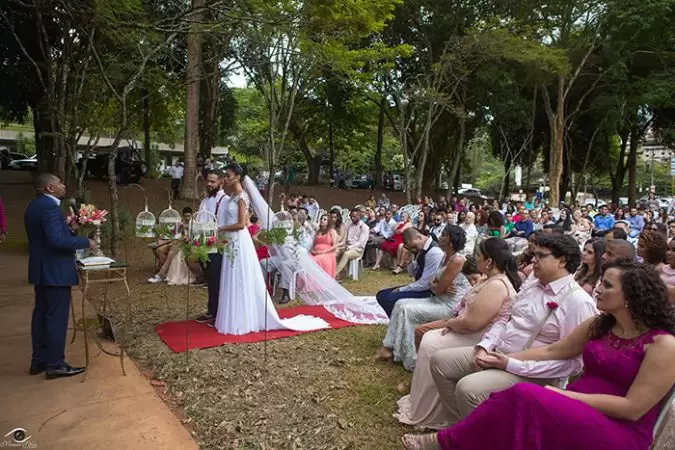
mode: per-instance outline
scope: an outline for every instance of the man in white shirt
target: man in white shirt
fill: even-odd
[[[534,272],[539,282],[530,283],[520,291],[511,311],[509,322],[494,324],[475,347],[463,347],[441,350],[431,356],[430,371],[447,412],[449,423],[453,424],[466,416],[493,392],[503,390],[519,382],[524,381],[540,384],[558,384],[568,377],[579,373],[583,367],[581,357],[562,361],[520,361],[507,356],[527,348],[543,346],[561,340],[585,320],[597,314],[595,302],[574,280],[574,274],[581,261],[581,255],[578,244],[571,236],[542,234],[538,236],[534,250]]]
[[[173,190],[173,194],[174,200],[178,198],[180,194],[180,187],[181,179],[183,178],[184,170],[179,161],[177,160],[174,165],[170,168],[171,182],[171,189]]]
[[[220,289],[220,282],[222,263],[222,254],[218,253],[213,253],[209,255],[209,262],[202,267],[208,291],[208,301],[207,312],[196,318],[197,323],[206,323],[210,326],[213,326],[218,308],[218,301]],[[213,214],[217,220],[217,225],[219,229],[225,225],[225,201],[227,196],[223,190],[222,186],[225,176],[223,171],[216,169],[211,169],[208,174],[206,180],[207,195],[202,201],[200,205],[200,210],[204,209]]]
[[[464,249],[459,253],[462,255],[472,255],[474,252],[475,244],[478,234],[476,227],[474,223],[475,219],[475,214],[472,212],[467,212],[463,223],[459,225],[465,232],[466,236],[466,243]]]
[[[320,206],[317,201],[315,197],[310,195],[308,198],[307,202],[303,205],[306,210],[308,215],[308,219],[313,222],[317,220],[316,216],[320,210]]]
[[[443,231],[447,225],[446,217],[446,213],[443,211],[437,211],[433,221],[430,230],[430,235],[437,241],[440,237]]]
[[[368,240],[369,234],[369,230],[366,224],[361,221],[360,212],[358,209],[352,209],[350,213],[351,223],[347,226],[346,242],[344,251],[341,255],[336,268],[336,274],[338,278],[342,271],[351,260],[360,258],[362,256]]]
[[[416,280],[406,285],[380,290],[376,295],[376,299],[389,317],[396,302],[404,298],[424,298],[434,295],[430,290],[431,283],[435,277],[444,255],[443,251],[431,237],[424,236],[421,232],[413,228],[407,228],[402,235],[404,247],[409,251],[415,254],[415,259],[407,268],[409,274]]]
[[[367,245],[367,250],[364,261],[368,266],[374,263],[375,259],[375,251],[385,240],[390,238],[394,233],[397,223],[393,218],[393,213],[389,210],[384,212],[384,217],[380,219],[370,232],[370,236]]]

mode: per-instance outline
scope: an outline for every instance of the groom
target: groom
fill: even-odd
[[[379,291],[376,295],[376,299],[386,313],[390,317],[395,304],[399,300],[405,298],[423,298],[432,296],[430,286],[439,268],[444,255],[443,251],[432,238],[424,235],[414,228],[405,229],[402,235],[404,247],[415,255],[415,259],[408,267],[408,273],[414,277],[415,281],[407,285],[394,288],[390,288]]]
[[[222,254],[218,253],[209,254],[209,261],[202,268],[205,278],[208,290],[208,301],[207,312],[196,318],[196,323],[207,323],[208,326],[214,327],[218,307],[222,262]],[[205,209],[214,215],[217,220],[217,225],[219,229],[225,225],[224,221],[225,217],[221,212],[221,203],[224,207],[223,201],[226,195],[223,189],[223,182],[225,178],[225,173],[221,170],[213,169],[208,172],[206,180],[207,195],[202,201],[200,205],[200,210]]]

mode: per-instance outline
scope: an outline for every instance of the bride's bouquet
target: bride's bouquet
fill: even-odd
[[[108,211],[97,208],[94,204],[81,204],[77,212],[70,208],[70,213],[66,218],[66,222],[79,236],[89,236],[106,221]]]

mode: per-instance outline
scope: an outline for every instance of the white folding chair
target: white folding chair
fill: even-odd
[[[350,260],[348,268],[348,276],[351,276],[352,280],[357,281],[359,277],[363,270],[363,255],[358,258]]]
[[[658,449],[666,447],[659,446],[659,438],[665,428],[666,423],[671,422],[671,423],[675,422],[675,385],[669,392],[666,397],[657,420],[653,429],[653,438],[654,438],[651,449]]]

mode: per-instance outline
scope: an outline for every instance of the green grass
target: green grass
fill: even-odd
[[[386,326],[359,326],[313,333],[261,343],[229,345],[189,352],[188,356],[171,352],[154,332],[154,325],[167,320],[183,320],[186,314],[187,288],[147,284],[144,279],[151,274],[151,259],[146,250],[132,250],[128,258],[134,262],[135,273],[132,281],[133,323],[122,332],[122,341],[130,355],[156,378],[165,381],[167,397],[194,432],[201,448],[254,449],[384,449],[399,448],[399,437],[410,430],[392,418],[399,395],[396,385],[411,376],[399,366],[374,362],[372,357],[381,344]],[[374,272],[367,269],[358,282],[346,280],[343,285],[357,295],[372,295],[382,287],[405,283],[405,275],[394,276],[384,271]],[[191,288],[189,315],[202,312],[206,302],[206,290]],[[130,309],[120,301],[112,313],[120,320],[125,319]],[[113,297],[122,293],[110,291]]]

